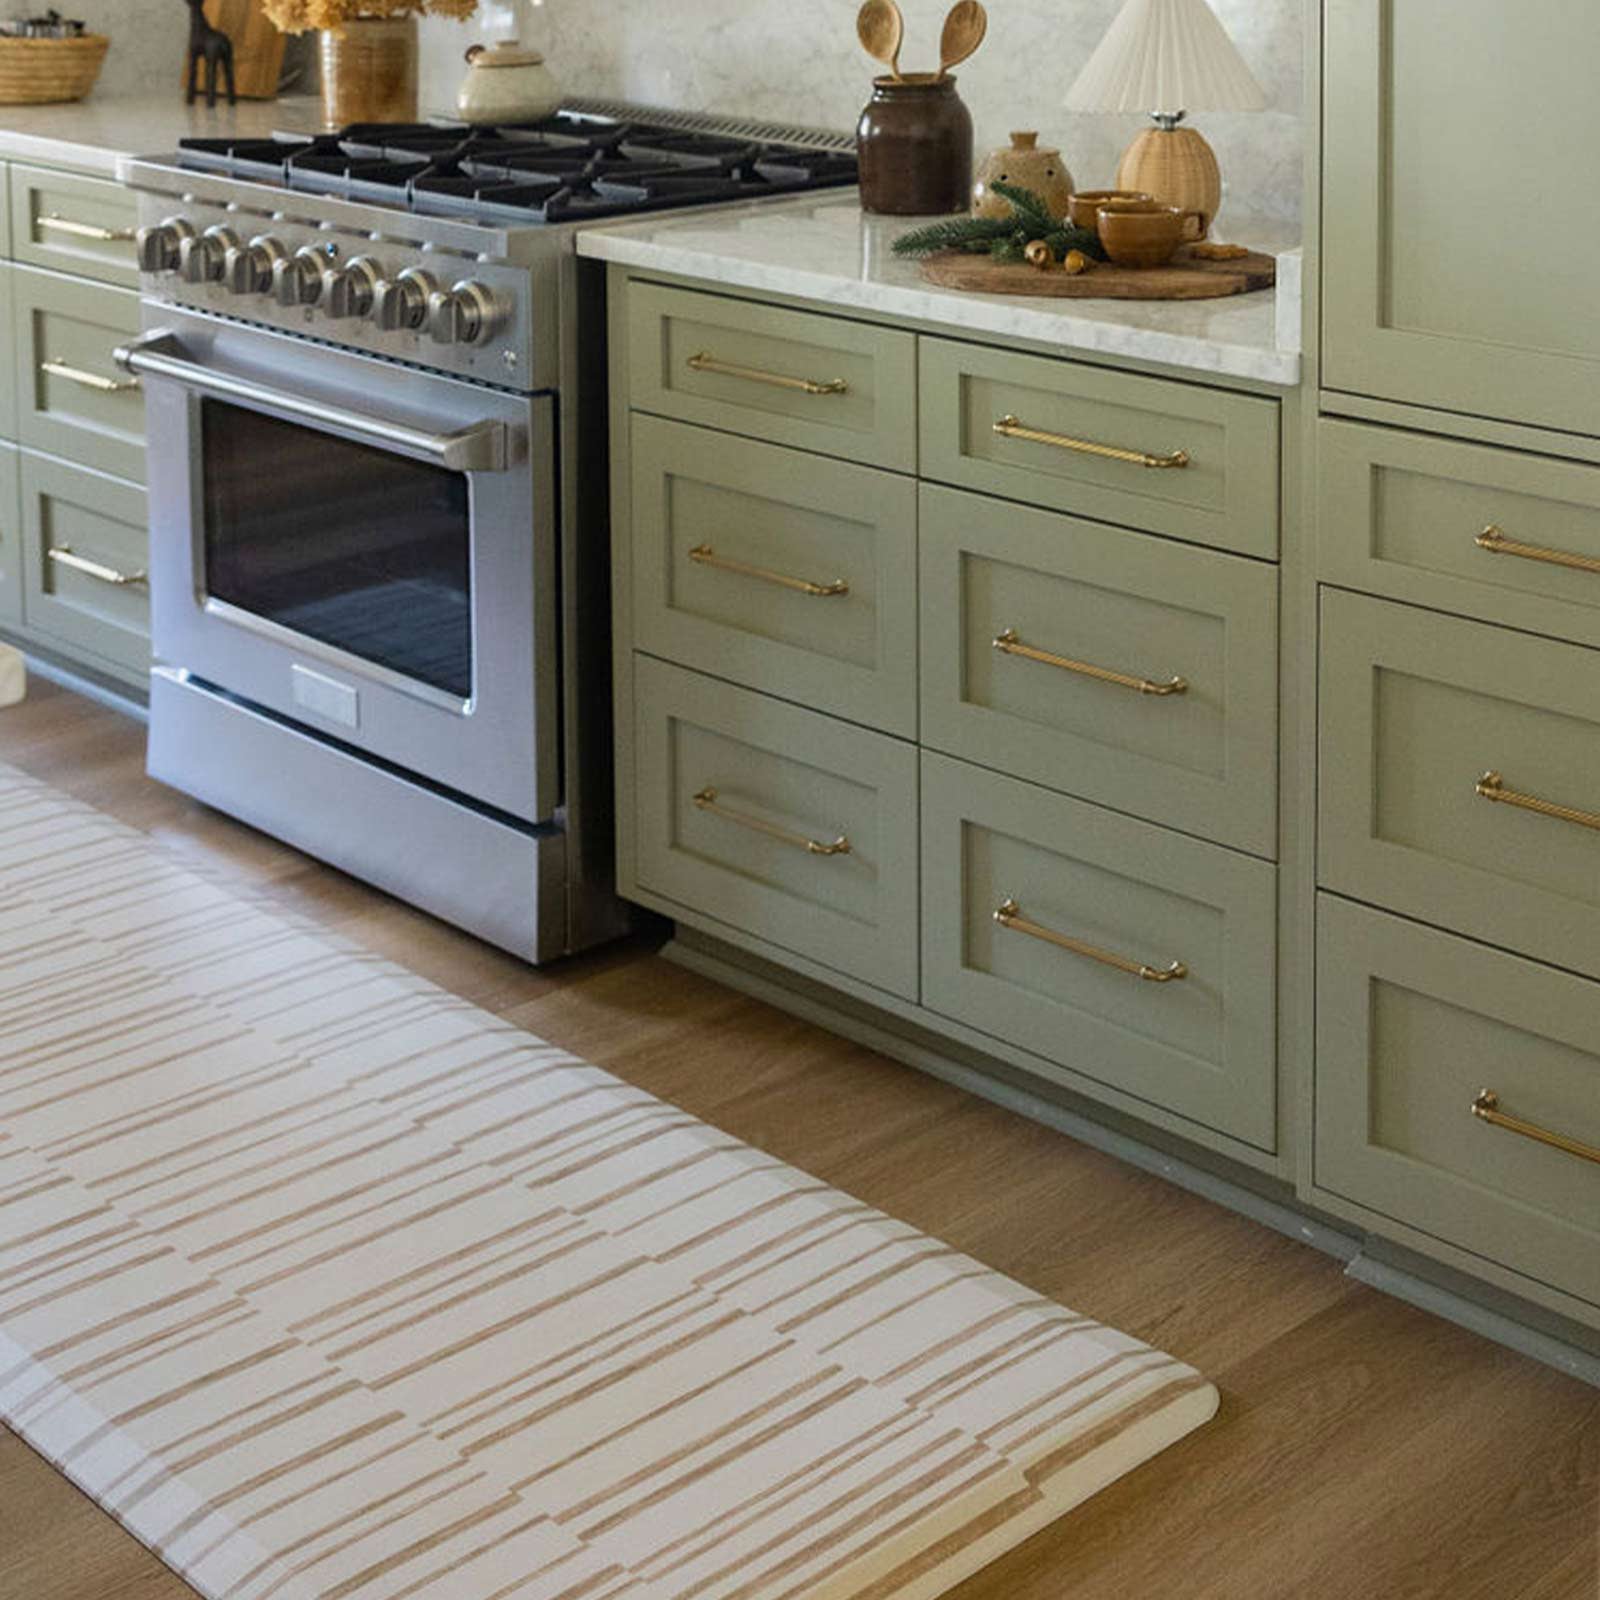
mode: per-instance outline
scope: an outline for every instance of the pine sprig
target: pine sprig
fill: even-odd
[[[1021,186],[997,180],[990,185],[992,192],[1009,203],[1013,210],[1015,223],[1033,230],[1032,237],[1038,238],[1059,228],[1060,223],[1037,194]]]
[[[1070,250],[1078,250],[1095,260],[1107,259],[1095,231],[1078,228],[1052,215],[1040,197],[1029,189],[1003,182],[993,183],[992,191],[1008,203],[1012,214],[1005,218],[962,216],[947,218],[910,231],[893,241],[892,249],[898,255],[921,256],[947,251],[989,255],[998,262],[1022,262],[1027,244],[1043,239],[1055,261],[1061,261]]]
[[[897,238],[892,245],[894,253],[904,255],[925,255],[948,249],[963,249],[978,246],[986,249],[991,241],[1010,235],[1018,226],[1014,218],[999,219],[961,216],[945,219],[913,230]]]

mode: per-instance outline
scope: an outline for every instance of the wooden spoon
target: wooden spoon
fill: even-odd
[[[898,59],[904,32],[903,16],[895,0],[865,0],[857,15],[858,38],[869,55],[888,66],[897,81],[901,80]]]
[[[987,16],[983,5],[977,0],[957,0],[947,15],[941,35],[941,61],[938,78],[943,80],[951,69],[971,56],[981,44],[986,34]]]

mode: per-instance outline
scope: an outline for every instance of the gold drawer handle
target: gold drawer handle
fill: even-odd
[[[124,380],[112,379],[71,365],[55,358],[41,362],[39,370],[44,374],[66,380],[79,386],[103,393],[123,393],[140,390],[141,384],[137,377]]]
[[[1491,553],[1509,555],[1586,572],[1600,574],[1600,559],[1562,550],[1525,544],[1510,540],[1498,525],[1490,524],[1474,541],[1477,547]]]
[[[687,367],[693,371],[733,377],[815,396],[840,395],[848,392],[848,382],[840,378],[824,381],[801,378],[742,366],[720,360],[703,351],[688,357]]]
[[[1147,981],[1165,983],[1186,978],[1189,971],[1183,962],[1175,960],[1163,968],[1155,968],[1072,938],[1022,917],[1020,906],[1014,898],[1006,897],[993,914],[994,921],[1002,927],[1021,933]]]
[[[1472,1114],[1483,1121],[1591,1162],[1600,1164],[1600,1148],[1509,1115],[1499,1109],[1499,1097],[1496,1091],[1485,1087],[1471,1103]]]
[[[68,545],[49,547],[45,553],[51,562],[81,573],[109,585],[120,587],[124,586],[143,585],[147,582],[147,573],[142,570],[131,573],[125,573],[75,553]]]
[[[697,807],[745,828],[762,833],[779,841],[817,856],[837,856],[851,853],[851,842],[843,833],[830,842],[819,841],[777,826],[762,819],[722,805],[718,800],[718,790],[707,785],[691,797]]]
[[[690,560],[703,565],[770,583],[810,597],[830,598],[848,595],[850,585],[842,578],[826,583],[819,583],[717,555],[710,546],[702,544],[691,549],[688,553]]]
[[[1188,467],[1191,457],[1182,449],[1162,454],[1155,454],[1081,439],[1061,434],[1034,429],[1021,423],[1015,415],[1007,414],[993,424],[993,431],[1004,437],[1029,441],[1108,459],[1130,463],[1153,469],[1179,469]]]
[[[100,225],[74,220],[53,212],[39,216],[36,220],[36,225],[40,230],[56,232],[103,242],[131,242],[135,237],[134,228],[110,229]]]
[[[1475,792],[1484,799],[1509,805],[1594,830],[1600,830],[1600,814],[1571,808],[1535,796],[1504,788],[1502,774],[1492,770],[1485,773],[1475,786]]]
[[[1178,675],[1160,682],[1125,674],[1039,649],[1021,642],[1015,630],[1007,628],[991,641],[995,650],[1086,676],[1096,680],[1136,690],[1141,694],[1164,697],[1185,694],[1189,687],[1187,680]]]

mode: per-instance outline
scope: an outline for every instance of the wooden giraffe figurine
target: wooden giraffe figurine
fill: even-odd
[[[191,12],[191,25],[188,46],[188,62],[186,103],[193,104],[199,91],[200,65],[204,62],[206,74],[206,102],[208,107],[215,107],[217,100],[219,66],[226,83],[229,105],[237,104],[235,85],[232,43],[228,35],[210,24],[204,15],[203,0],[185,0]]]

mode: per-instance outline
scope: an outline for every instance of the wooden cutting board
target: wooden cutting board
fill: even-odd
[[[928,282],[944,287],[977,292],[1071,298],[1101,298],[1155,300],[1189,300],[1223,297],[1273,287],[1276,274],[1275,257],[1257,253],[1226,261],[1198,259],[1181,250],[1171,262],[1159,267],[1137,269],[1099,262],[1078,276],[1068,275],[1058,267],[1043,271],[1027,264],[997,263],[985,257],[958,252],[942,252],[921,262],[921,273]]]

